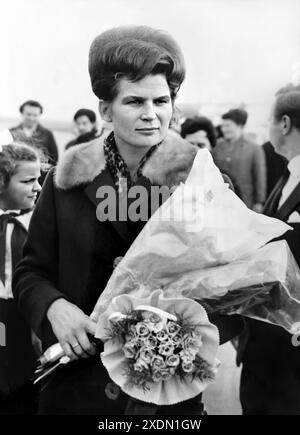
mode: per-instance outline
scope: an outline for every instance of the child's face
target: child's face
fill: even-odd
[[[40,161],[31,162],[33,161],[22,161],[17,164],[16,173],[12,176],[8,185],[0,194],[0,198],[2,207],[8,210],[20,210],[33,207],[38,193],[42,189],[38,182],[38,178],[40,177]]]

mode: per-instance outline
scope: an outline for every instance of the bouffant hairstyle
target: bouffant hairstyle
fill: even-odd
[[[295,86],[291,84],[280,89],[276,94],[276,99],[274,107],[274,118],[278,123],[285,114],[290,118],[292,124],[296,129],[300,131],[300,85]]]
[[[12,144],[0,146],[0,184],[1,188],[6,188],[9,183],[11,178],[16,172],[18,164],[22,161],[26,161],[31,162],[40,161],[38,152],[29,146],[24,144],[16,143],[12,143]]]
[[[79,118],[83,116],[86,116],[92,124],[96,122],[96,116],[95,112],[89,109],[87,109],[81,108],[83,109],[79,109],[75,114],[73,120],[75,121]]]
[[[28,106],[35,107],[40,109],[40,113],[42,114],[43,112],[43,108],[41,104],[37,101],[33,100],[27,100],[20,106],[19,110],[22,115],[23,112],[25,107]]]
[[[173,37],[164,31],[151,28],[147,26],[122,26],[105,31],[95,38],[91,45],[89,55],[89,72],[93,91],[98,98],[107,101],[112,101],[116,96],[118,92],[118,82],[122,77],[134,82],[138,81],[150,74],[161,74],[165,75],[170,89],[171,97],[173,101],[185,77],[185,66],[182,51]]]
[[[227,119],[232,121],[236,124],[240,126],[245,126],[246,123],[248,118],[248,115],[246,111],[242,109],[231,109],[222,116],[222,119],[227,120]]]
[[[216,145],[216,132],[215,128],[209,118],[202,116],[196,116],[192,118],[187,118],[184,122],[181,127],[181,136],[184,138],[188,135],[196,132],[202,130],[206,132],[207,136],[208,139],[212,148]]]

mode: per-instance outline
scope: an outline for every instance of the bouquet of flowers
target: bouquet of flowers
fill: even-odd
[[[205,310],[197,303],[189,299],[181,298],[164,298],[162,291],[154,291],[148,299],[139,299],[126,295],[115,298],[107,310],[100,316],[97,327],[96,336],[104,342],[104,351],[101,355],[101,359],[111,378],[124,392],[137,399],[159,405],[169,405],[192,398],[202,392],[215,377],[219,363],[216,357],[219,341],[218,329],[209,322]]]
[[[269,242],[273,239],[279,237],[291,228],[283,222],[252,211],[227,187],[208,150],[199,150],[190,173],[185,183],[178,186],[171,197],[154,213],[114,271],[95,307],[92,317],[95,321],[117,295],[128,294],[142,299],[149,297],[155,289],[161,289],[166,297],[187,297],[198,301],[210,312],[216,312],[224,314],[241,314],[282,326],[293,333],[293,324],[300,321],[300,274],[299,269],[285,241]]]

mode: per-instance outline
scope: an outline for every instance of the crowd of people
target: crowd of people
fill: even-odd
[[[52,132],[42,126],[40,119],[44,107],[35,100],[25,101],[20,108],[22,123],[0,134],[0,322],[6,326],[5,346],[0,345],[0,414],[118,414],[137,409],[122,391],[112,391],[112,384],[98,360],[97,351],[88,338],[96,330],[90,316],[100,291],[104,288],[112,272],[115,259],[124,256],[141,228],[138,223],[102,223],[97,221],[95,211],[98,201],[95,193],[99,185],[108,183],[117,189],[120,175],[132,185],[138,183],[147,162],[166,142],[177,154],[184,148],[193,158],[195,149],[208,148],[219,170],[229,178],[235,192],[251,210],[281,219],[294,228],[284,235],[299,265],[300,262],[300,86],[288,85],[276,94],[271,112],[269,143],[255,144],[245,131],[248,115],[244,109],[232,108],[222,115],[221,124],[216,127],[205,115],[184,119],[176,129],[171,128],[175,97],[185,75],[182,53],[176,42],[168,34],[149,28],[137,27],[106,31],[95,39],[90,50],[89,69],[93,91],[98,98],[103,125],[99,130],[95,111],[84,108],[77,110],[73,119],[78,135],[66,144],[60,155]],[[210,316],[219,329],[222,342],[236,338],[238,361],[243,363],[240,391],[243,414],[300,414],[300,350],[291,345],[289,334],[281,328],[236,316]],[[55,375],[42,389],[32,383],[36,360],[49,346],[58,341],[73,362],[62,374]],[[205,413],[201,395],[185,403],[154,410],[155,414]]]

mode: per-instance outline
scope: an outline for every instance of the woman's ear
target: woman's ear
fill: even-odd
[[[292,130],[292,125],[290,117],[288,115],[284,115],[282,118],[281,123],[281,131],[284,136],[291,132],[291,128]]]
[[[99,100],[99,112],[101,116],[102,119],[107,122],[112,122],[111,109],[111,103],[103,100]]]

